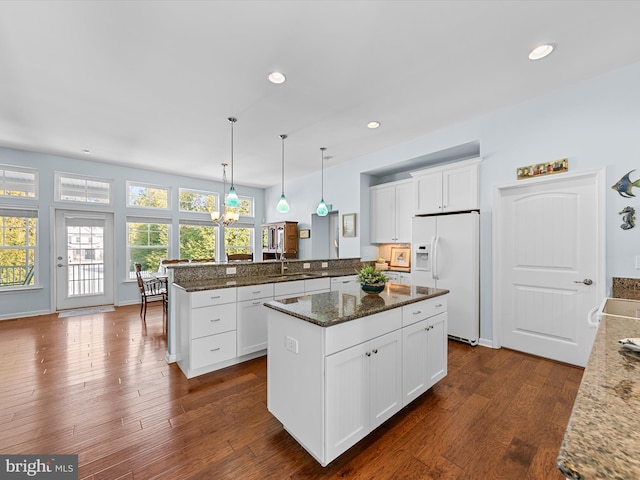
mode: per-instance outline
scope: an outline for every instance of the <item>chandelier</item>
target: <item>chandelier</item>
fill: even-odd
[[[239,217],[239,213],[234,209],[227,207],[226,202],[222,202],[223,208],[222,212],[216,211],[211,212],[211,218],[214,224],[218,226],[222,225],[222,226],[226,227],[238,221]],[[226,169],[227,163],[222,163],[223,169],[223,192],[226,192],[226,182],[227,184]]]

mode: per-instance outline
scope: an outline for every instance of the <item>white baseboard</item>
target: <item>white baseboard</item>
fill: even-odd
[[[489,339],[480,338],[479,341],[478,345],[483,346],[489,348],[500,348],[498,347],[494,347],[493,345],[493,341]]]
[[[37,316],[42,315],[47,315],[53,313],[55,313],[48,310],[42,310],[38,311],[22,312],[14,313],[10,314],[0,315],[0,321],[16,319],[20,318]]]

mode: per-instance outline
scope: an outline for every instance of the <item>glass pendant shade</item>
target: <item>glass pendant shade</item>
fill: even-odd
[[[285,213],[289,212],[289,205],[284,194],[282,194],[278,203],[276,207],[276,210],[280,213]]]
[[[228,194],[225,199],[225,206],[230,207],[239,207],[240,203],[239,198],[236,192],[234,187],[231,187]]]
[[[320,216],[326,216],[328,213],[328,209],[326,204],[322,198],[316,210],[317,215]]]
[[[222,206],[223,206],[222,211],[215,211],[211,212],[211,218],[214,224],[219,226],[221,225],[226,227],[232,224],[237,222],[239,219],[239,214],[237,210],[233,210],[227,209],[226,199]],[[227,183],[226,174],[226,163],[222,163],[223,169],[223,191],[226,190],[226,181]]]

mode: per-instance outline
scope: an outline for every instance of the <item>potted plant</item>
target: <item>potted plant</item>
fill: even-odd
[[[368,293],[379,293],[384,289],[387,278],[382,271],[378,270],[372,265],[364,265],[357,273],[357,278],[361,285],[362,290]]]

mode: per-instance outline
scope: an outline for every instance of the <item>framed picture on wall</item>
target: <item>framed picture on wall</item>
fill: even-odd
[[[310,229],[303,229],[299,231],[299,238],[303,239],[310,238]]]
[[[342,237],[356,237],[356,213],[351,213],[349,214],[343,214],[342,219]]]
[[[392,247],[391,252],[390,267],[410,267],[410,263],[411,251],[410,247]]]

